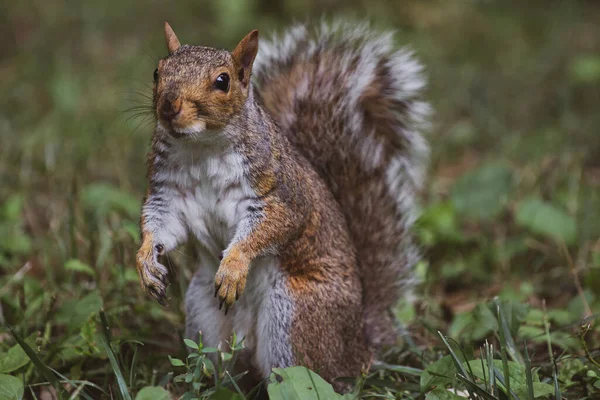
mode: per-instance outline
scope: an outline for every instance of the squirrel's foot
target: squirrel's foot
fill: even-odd
[[[151,294],[161,305],[166,306],[166,292],[168,271],[167,268],[158,262],[158,256],[164,254],[164,246],[158,244],[154,244],[144,241],[137,254],[136,261],[137,270],[141,280],[141,285],[144,291]]]
[[[220,301],[219,310],[225,305],[225,314],[227,314],[228,310],[240,296],[244,289],[246,284],[246,280],[249,268],[250,260],[245,257],[241,254],[233,255],[231,251],[222,261],[216,274],[215,279],[215,294]]]

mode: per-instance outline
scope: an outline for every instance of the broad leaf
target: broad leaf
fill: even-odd
[[[98,291],[94,291],[79,300],[74,299],[66,302],[59,309],[56,316],[56,322],[67,325],[71,331],[80,328],[87,320],[91,316],[97,314],[102,306],[102,300]]]
[[[17,378],[10,375],[0,374],[0,400],[22,400],[24,393],[24,387],[20,379]]]
[[[65,269],[68,270],[72,271],[85,273],[91,276],[95,276],[95,270],[87,264],[77,259],[69,259],[65,264]]]
[[[443,388],[454,381],[456,370],[451,356],[447,355],[429,365],[421,375],[420,380],[420,384],[421,392],[426,392],[426,391],[436,387]]]
[[[464,400],[465,397],[459,396],[455,394],[449,390],[440,388],[437,388],[427,394],[425,398],[427,400]]]
[[[489,220],[497,216],[505,207],[511,194],[513,185],[513,175],[511,169],[503,164],[492,163],[480,167],[467,173],[457,180],[452,188],[451,195],[452,202],[456,210],[465,217],[478,220]]]
[[[100,217],[104,217],[110,211],[124,212],[129,216],[133,218],[138,217],[141,206],[139,199],[124,191],[107,183],[93,183],[84,188],[82,193],[82,197],[85,208],[96,213]]]
[[[270,400],[301,400],[334,399],[342,399],[341,395],[335,393],[331,385],[315,373],[304,367],[297,366],[283,369],[279,368],[274,368],[270,378],[270,382],[267,388]]]
[[[5,353],[0,353],[0,373],[9,373],[14,371],[20,368],[25,365],[30,361],[25,352],[19,344],[17,344],[12,347]]]
[[[494,314],[490,309],[489,305],[485,303],[479,303],[473,310],[458,314],[454,319],[450,327],[448,336],[453,337],[461,337],[466,340],[480,340],[486,337],[491,333],[495,331],[499,328],[496,316]]]
[[[570,66],[570,74],[572,79],[578,82],[590,84],[591,83],[600,82],[600,56],[593,54],[588,55],[581,55],[573,59]]]
[[[551,238],[559,242],[563,242],[568,245],[575,243],[577,232],[575,219],[568,215],[567,213],[551,204],[534,197],[522,201],[518,208],[516,215],[516,222],[534,233]]]
[[[155,386],[148,386],[141,389],[136,396],[134,400],[170,400],[171,398],[170,393],[161,387]]]

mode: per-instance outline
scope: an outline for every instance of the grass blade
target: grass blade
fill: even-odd
[[[488,400],[499,400],[493,394],[482,388],[474,383],[466,377],[460,374],[457,374],[457,378],[466,386],[468,391],[472,390],[481,398]]]
[[[102,388],[95,384],[86,380],[72,380],[68,378],[59,372],[54,369],[50,368],[57,376],[61,378],[61,383],[67,383],[77,389],[71,394],[70,399],[79,398],[79,396],[83,397],[87,400],[92,400],[92,397],[85,391],[85,387],[88,386],[96,389],[100,391],[105,395],[108,396],[108,394]]]
[[[483,374],[483,379],[486,390],[491,392],[491,388],[489,384],[489,380],[487,378],[486,370],[484,360],[484,352],[485,352],[484,348],[481,348],[480,351],[480,358],[481,366]]]
[[[100,342],[106,353],[109,359],[112,368],[116,378],[119,389],[121,395],[124,400],[131,400],[131,396],[129,392],[124,378],[118,363],[118,361],[110,345],[109,338],[109,328],[106,317],[103,310],[101,310],[100,313],[103,326],[103,335],[99,335]]]
[[[543,312],[543,320],[546,338],[548,349],[550,359],[553,365],[553,376],[555,392],[555,400],[562,400],[562,395],[558,384],[557,373],[557,368],[553,353],[550,334],[549,329],[550,325],[548,319],[546,305],[544,300],[542,304]]]
[[[388,364],[382,362],[378,362],[371,367],[372,370],[385,370],[410,375],[416,376],[420,376],[424,371],[423,369],[399,365]]]
[[[497,380],[507,389],[507,398],[511,396],[516,400],[520,400],[516,394],[511,390],[513,389],[508,390],[506,382],[508,382],[508,379],[505,380],[503,375],[502,374],[498,369],[494,367],[494,373]],[[510,396],[508,394],[509,392]]]
[[[467,375],[467,372],[461,362],[447,340],[442,333],[438,330],[438,334],[442,340],[445,345],[448,349],[457,369],[467,380],[471,375]],[[466,387],[469,393],[470,398],[475,398],[474,394],[469,386]],[[474,385],[476,384],[471,381]]]
[[[500,324],[499,333],[500,339],[501,359],[502,357],[503,372],[505,380],[504,385],[506,389],[507,394],[511,394],[510,383],[510,377],[508,364],[507,349],[507,343],[505,333],[505,331],[502,327],[502,313],[501,308],[499,302],[496,303],[497,313],[497,317]]]
[[[7,325],[7,327],[17,342],[23,349],[32,362],[38,370],[44,377],[55,389],[60,399],[64,399],[68,398],[68,394],[66,390],[59,381],[57,377],[53,373],[41,360],[33,349],[15,332],[11,326]]]
[[[559,387],[557,375],[557,367],[555,362],[553,362],[553,370],[554,368],[553,375],[554,386],[555,396],[555,400],[560,400],[562,399],[562,395]]]
[[[129,384],[131,386],[133,386],[133,382],[135,374],[135,370],[138,352],[139,346],[135,346],[130,369]]]
[[[528,397],[529,400],[534,400],[533,378],[531,370],[531,361],[528,353],[527,342],[525,342],[525,350],[524,355],[525,355],[524,359],[525,367],[526,381],[527,385]]]
[[[500,333],[504,335],[505,346],[513,361],[516,361],[522,364],[524,363],[523,356],[519,352],[517,348],[514,340],[510,331],[505,313],[498,298],[495,300],[497,308],[498,314],[499,329]]]
[[[236,390],[239,395],[244,399],[246,399],[246,396],[244,395],[236,381],[236,379],[240,379],[238,377],[244,376],[246,374],[245,372],[236,376],[235,378],[231,376],[231,374],[226,369],[225,373],[229,379],[233,386]]]
[[[497,396],[499,395],[498,390],[496,383],[494,371],[494,365],[493,361],[494,351],[493,345],[488,343],[486,339],[486,359],[487,363],[488,373],[490,384],[490,391],[493,395]]]

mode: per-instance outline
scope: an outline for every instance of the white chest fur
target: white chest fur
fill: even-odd
[[[178,214],[178,218],[186,227],[190,235],[207,251],[216,259],[233,238],[240,223],[250,204],[256,200],[256,195],[244,174],[242,156],[230,148],[202,146],[192,144],[187,146],[179,145],[171,150],[169,166],[162,172],[168,174],[164,178],[171,183],[172,196],[169,208]]]

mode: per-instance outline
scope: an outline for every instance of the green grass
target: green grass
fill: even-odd
[[[193,272],[190,253],[185,247],[168,257],[175,284],[170,287],[169,307],[163,308],[142,293],[134,267],[140,207],[145,188],[145,159],[152,123],[134,114],[145,104],[157,59],[165,54],[161,24],[167,18],[183,42],[231,48],[248,30],[258,27],[263,34],[307,17],[330,16],[370,19],[376,27],[398,29],[398,44],[411,44],[426,66],[430,82],[427,94],[436,111],[429,139],[433,150],[428,185],[422,196],[423,212],[415,230],[424,251],[417,272],[422,281],[415,304],[400,304],[395,313],[407,328],[402,341],[365,375],[347,379],[356,388],[344,398],[454,399],[458,393],[483,399],[596,398],[600,392],[600,128],[600,4],[590,1],[520,2],[516,1],[336,1],[316,2],[256,0],[215,2],[185,0],[167,4],[125,0],[67,2],[65,0],[2,2],[0,8],[0,184],[0,398],[42,398],[50,392],[64,397],[158,399],[170,396],[240,398],[235,377],[226,372],[236,355],[183,341],[182,295]],[[335,398],[330,389],[316,374],[300,369],[277,370],[268,389],[273,398],[310,398],[298,388],[314,387],[313,398]],[[217,366],[206,354],[217,352]]]

